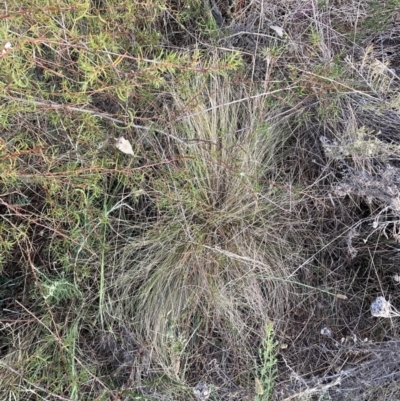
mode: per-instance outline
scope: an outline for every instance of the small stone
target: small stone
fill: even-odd
[[[207,401],[210,396],[211,392],[209,387],[207,384],[207,383],[200,381],[193,389],[194,394],[197,399],[201,401]]]
[[[385,318],[391,317],[391,306],[389,301],[386,301],[384,297],[380,296],[376,298],[376,299],[371,305],[371,312],[372,316],[377,317],[387,317]]]
[[[332,332],[328,327],[324,327],[323,329],[322,327],[320,334],[324,336],[330,337],[332,336]]]

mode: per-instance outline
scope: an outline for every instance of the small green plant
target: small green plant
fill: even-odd
[[[278,372],[277,365],[277,360],[278,342],[275,340],[273,323],[267,322],[265,325],[265,336],[262,341],[258,351],[259,355],[259,362],[256,367],[258,373],[255,380],[256,394],[254,401],[267,401],[272,400],[273,391]]]
[[[80,292],[76,285],[63,278],[52,280],[48,279],[43,283],[41,284],[43,292],[42,296],[46,301],[53,302],[57,304],[61,302],[70,302],[74,298],[81,296]]]

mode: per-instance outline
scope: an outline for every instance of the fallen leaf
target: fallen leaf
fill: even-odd
[[[129,141],[124,138],[125,137],[121,137],[117,139],[116,140],[116,144],[115,144],[117,148],[118,149],[122,152],[133,156],[134,154],[133,149]]]
[[[270,26],[270,30],[271,29],[277,33],[279,37],[283,37],[284,33],[284,31],[282,27],[276,26]]]

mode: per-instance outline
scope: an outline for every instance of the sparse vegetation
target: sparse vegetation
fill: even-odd
[[[0,20],[0,325],[0,400],[194,400],[231,401],[400,399],[397,349],[400,343],[398,317],[388,319],[380,312],[371,317],[370,306],[375,299],[387,300],[392,312],[400,309],[398,257],[400,202],[400,115],[398,91],[400,69],[399,46],[398,1],[289,1],[239,0],[229,1],[58,1],[13,0],[4,4]],[[122,137],[133,147],[121,152]]]

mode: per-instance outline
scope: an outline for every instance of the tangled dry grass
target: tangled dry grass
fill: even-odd
[[[252,0],[188,2],[151,0],[147,2],[83,1],[72,4],[62,0],[49,4],[34,1],[6,3],[0,22],[3,41],[0,51],[0,127],[0,400],[253,400],[398,400],[398,370],[399,324],[392,312],[399,309],[398,269],[400,200],[398,61],[399,28],[397,18],[398,1],[274,1]],[[390,310],[371,314],[371,305],[378,297]],[[128,152],[120,153],[117,138],[129,141]]]

